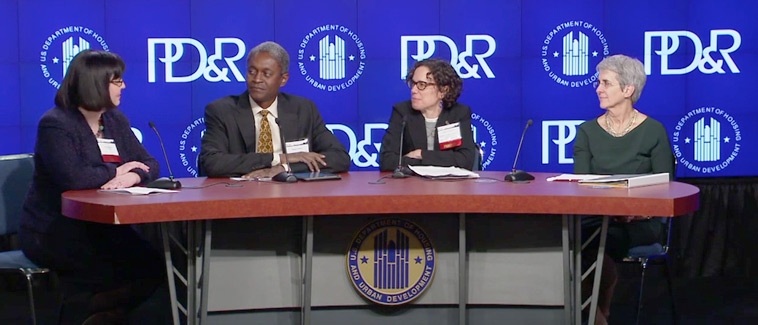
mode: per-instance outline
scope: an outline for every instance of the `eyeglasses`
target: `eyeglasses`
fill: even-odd
[[[615,84],[612,83],[606,80],[602,80],[604,81],[595,82],[593,83],[593,87],[596,89],[600,86],[602,85],[606,89],[615,85]]]
[[[119,78],[120,79],[115,79],[110,81],[110,83],[119,87],[122,87],[124,84],[124,80]]]
[[[427,88],[427,86],[434,85],[438,85],[435,83],[430,83],[422,81],[417,81],[415,82],[411,80],[410,79],[407,83],[408,87],[412,89],[414,85],[420,90],[423,90]]]

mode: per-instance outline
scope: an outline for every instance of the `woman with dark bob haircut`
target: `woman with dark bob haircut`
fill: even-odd
[[[78,54],[73,60],[55,97],[56,106],[45,113],[39,121],[35,150],[35,172],[32,185],[25,200],[19,233],[20,245],[26,256],[38,265],[50,268],[57,273],[61,281],[64,299],[59,322],[66,324],[82,324],[125,323],[129,312],[152,294],[164,280],[165,272],[160,255],[130,227],[81,221],[64,217],[61,212],[61,194],[67,190],[123,188],[146,183],[156,178],[159,173],[159,165],[132,133],[128,119],[117,107],[121,100],[121,91],[126,87],[122,77],[126,65],[118,55],[108,52],[87,50]]]
[[[455,166],[470,170],[474,168],[475,148],[471,128],[471,109],[467,106],[457,102],[463,87],[463,82],[449,62],[438,59],[429,59],[416,62],[405,80],[411,91],[411,99],[394,105],[388,128],[383,138],[380,156],[380,170],[391,171],[398,167],[399,158],[402,154],[401,165]],[[402,153],[399,152],[401,137],[403,140]]]

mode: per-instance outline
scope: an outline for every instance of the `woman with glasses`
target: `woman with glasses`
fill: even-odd
[[[383,138],[380,156],[380,170],[391,171],[397,168],[399,160],[402,166],[415,165],[444,166],[454,166],[472,170],[476,151],[471,130],[471,109],[467,106],[456,102],[462,91],[462,80],[448,61],[436,59],[428,59],[416,63],[407,76],[406,81],[411,91],[411,99],[394,105],[387,130]],[[402,138],[402,153],[399,145]]]
[[[574,147],[574,174],[629,174],[668,173],[673,178],[673,157],[667,133],[662,124],[639,111],[634,106],[639,99],[646,80],[643,64],[639,60],[623,55],[613,55],[602,60],[595,69],[599,72],[598,81],[595,85],[600,107],[605,111],[602,115],[579,126]],[[625,257],[631,247],[652,244],[658,241],[661,234],[663,225],[659,220],[644,216],[616,217],[609,225],[602,276],[597,316],[598,324],[605,324],[610,312],[610,304],[617,277],[614,261],[618,261]],[[588,233],[601,224],[599,218],[589,218],[585,217],[583,221],[583,233]]]
[[[56,272],[61,282],[64,296],[60,324],[82,324],[125,323],[128,312],[147,298],[165,279],[165,268],[159,254],[129,226],[94,223],[67,218],[61,214],[61,194],[67,190],[124,188],[146,183],[158,177],[159,165],[136,138],[125,115],[118,109],[125,84],[122,78],[125,67],[124,61],[116,54],[103,51],[84,50],[74,57],[55,97],[55,107],[44,113],[39,122],[34,155],[35,171],[32,184],[24,204],[19,234],[21,248],[27,257],[40,266],[47,267]]]

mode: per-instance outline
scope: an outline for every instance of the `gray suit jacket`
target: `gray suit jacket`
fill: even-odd
[[[273,153],[256,153],[255,123],[250,104],[249,93],[246,91],[238,96],[228,96],[217,100],[207,105],[205,111],[206,132],[203,137],[199,162],[202,174],[212,177],[233,177],[243,175],[255,170],[271,167]],[[327,166],[321,170],[333,172],[347,171],[350,166],[350,159],[343,145],[326,127],[314,102],[305,98],[280,92],[278,96],[278,110],[281,131],[286,141],[308,138],[312,151],[324,154]],[[307,171],[308,167],[303,163],[289,164],[293,172]]]

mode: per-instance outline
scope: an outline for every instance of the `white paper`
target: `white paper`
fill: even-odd
[[[449,177],[472,178],[479,178],[479,174],[473,172],[468,170],[456,167],[423,166],[407,166],[413,171],[420,176],[429,177]]]
[[[110,192],[123,194],[140,195],[146,195],[154,193],[175,193],[180,191],[175,190],[159,189],[155,188],[139,187],[131,187],[127,188],[118,189],[102,190],[99,191],[106,192]]]
[[[557,176],[547,178],[546,181],[564,181],[575,182],[583,180],[588,180],[600,178],[609,176],[607,175],[584,174],[562,174]]]

